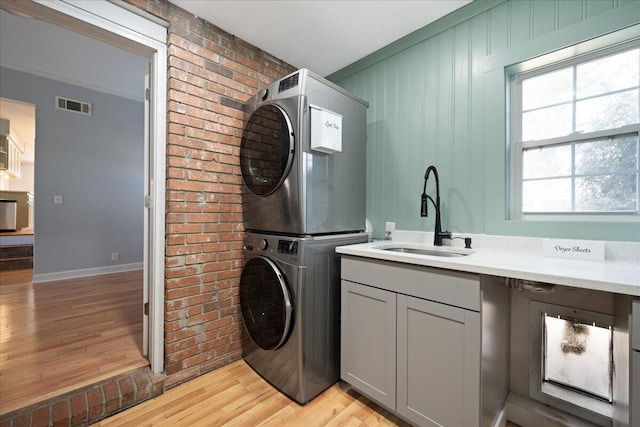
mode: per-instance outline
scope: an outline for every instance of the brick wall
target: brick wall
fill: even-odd
[[[241,357],[242,320],[238,304],[238,287],[242,264],[242,244],[243,234],[241,201],[242,181],[239,165],[239,151],[243,121],[242,104],[268,83],[292,72],[295,68],[164,0],[126,0],[134,5],[169,22],[168,37],[168,110],[166,222],[165,351],[166,386],[174,385],[228,363]]]

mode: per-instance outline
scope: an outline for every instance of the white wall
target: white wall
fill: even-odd
[[[36,105],[36,132],[35,163],[34,274],[44,274],[143,262],[143,203],[144,181],[143,161],[144,145],[144,103],[0,67],[0,96]],[[55,96],[63,96],[92,103],[92,115],[88,116],[55,109]],[[53,204],[53,195],[63,195],[63,205]],[[119,261],[111,261],[111,252],[119,252]]]
[[[80,36],[76,33],[40,20],[25,18],[0,10],[0,65],[65,82],[136,100],[143,101],[144,72],[147,60],[123,50],[88,37]]]

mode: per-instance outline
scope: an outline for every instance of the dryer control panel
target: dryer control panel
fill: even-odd
[[[278,242],[278,253],[286,254],[295,255],[298,253],[298,243],[300,243],[296,241],[280,240]]]

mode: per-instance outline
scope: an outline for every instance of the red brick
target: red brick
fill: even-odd
[[[240,328],[237,289],[242,263],[242,241],[244,232],[241,200],[242,184],[238,158],[242,132],[243,112],[220,103],[220,95],[243,102],[267,84],[293,71],[293,67],[166,1],[126,0],[137,7],[171,22],[168,32],[168,114],[166,247],[165,334],[167,341],[177,343],[167,354],[167,381],[153,383],[154,391],[164,386],[169,387],[240,357],[241,353],[237,343],[225,344],[232,334],[239,335]],[[205,334],[214,340],[208,343],[215,351],[203,352],[198,341]],[[108,406],[107,387],[102,386]],[[200,313],[185,319],[180,316]],[[116,397],[120,396],[115,385]],[[187,327],[187,322],[195,327]]]
[[[170,364],[168,364],[165,369],[166,374],[169,375],[169,376],[181,371],[183,368],[182,363],[181,361],[176,363]]]
[[[94,420],[103,416],[105,407],[105,402],[101,388],[95,388],[87,391],[88,409],[88,415],[90,420]]]
[[[37,409],[32,412],[32,420],[31,422],[32,426],[46,426],[50,425],[50,406],[45,406]]]
[[[185,328],[174,332],[168,333],[165,334],[165,343],[169,343],[189,337],[194,336],[199,333],[189,328]]]
[[[197,275],[191,275],[175,278],[167,278],[165,281],[165,289],[174,289],[198,285],[201,283],[201,278]]]
[[[69,426],[69,403],[67,399],[57,402],[52,405],[52,421],[54,427]]]
[[[193,266],[174,268],[165,268],[165,278],[175,278],[188,276],[197,275],[202,272],[202,266]],[[183,236],[180,237],[184,238]]]
[[[71,410],[72,416],[71,418],[72,424],[78,424],[83,423],[87,421],[87,404],[86,395],[83,391],[83,393],[77,394],[71,397]]]
[[[0,427],[11,427],[11,418],[3,418],[5,419],[0,419]]]
[[[28,414],[20,415],[13,418],[13,427],[29,427],[31,424],[31,415],[30,413]]]
[[[105,400],[105,413],[108,414],[112,413],[117,410],[120,406],[120,395],[119,388],[116,382],[108,382],[102,386],[102,388]]]
[[[135,391],[134,387],[133,382],[130,377],[120,378],[118,382],[121,392],[122,400],[122,407],[125,408],[129,406],[135,402]]]
[[[166,298],[170,300],[200,294],[200,286],[193,286],[189,287],[174,289],[170,289],[165,291]]]
[[[168,353],[175,353],[182,350],[192,347],[199,346],[199,339],[195,336],[183,340],[165,345],[165,351]]]
[[[135,385],[136,397],[137,401],[146,399],[151,396],[152,388],[152,384],[150,379],[145,372],[139,370],[133,373],[133,380]]]
[[[200,351],[198,347],[194,347],[172,353],[167,353],[165,357],[168,364],[183,360],[190,357],[197,355]]]

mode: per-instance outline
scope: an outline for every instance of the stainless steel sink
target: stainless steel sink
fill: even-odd
[[[401,247],[386,247],[381,249],[390,251],[406,253],[425,255],[431,256],[446,257],[461,257],[466,256],[471,254],[473,252],[457,252],[446,250],[434,250],[421,248]]]

